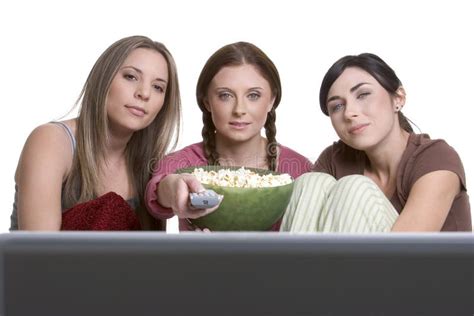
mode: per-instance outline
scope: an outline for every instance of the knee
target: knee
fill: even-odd
[[[329,174],[316,172],[310,172],[302,175],[295,180],[294,185],[294,191],[299,192],[307,191],[312,192],[316,190],[321,190],[328,193],[337,182],[335,178]]]
[[[378,188],[378,187],[374,181],[368,177],[361,175],[350,175],[343,177],[338,180],[336,186],[346,187],[348,186],[360,188],[364,187],[365,188]]]
[[[374,181],[368,177],[358,174],[351,174],[353,175],[343,177],[338,180],[338,182],[343,183],[353,183],[356,185],[376,185]]]
[[[305,173],[298,177],[295,181],[295,183],[300,182],[298,183],[311,182],[336,182],[336,179],[332,176],[328,174],[319,172],[307,172],[309,173]]]

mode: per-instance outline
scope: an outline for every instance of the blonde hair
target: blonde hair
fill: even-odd
[[[161,229],[165,227],[164,223],[154,222],[146,210],[144,200],[145,188],[150,176],[150,165],[155,161],[162,158],[168,150],[172,150],[176,147],[181,118],[181,104],[176,65],[172,56],[166,47],[162,43],[156,42],[144,36],[131,36],[119,40],[106,49],[95,63],[85,83],[77,102],[80,106],[80,111],[77,120],[77,148],[75,152],[71,171],[64,185],[63,198],[63,205],[67,208],[71,207],[78,203],[88,201],[97,197],[98,179],[105,156],[105,149],[108,137],[108,119],[105,105],[108,92],[112,81],[120,67],[131,52],[138,48],[145,48],[157,51],[165,58],[168,68],[168,83],[163,106],[154,121],[147,127],[134,133],[127,145],[125,152],[128,174],[140,202],[137,212],[143,229]]]

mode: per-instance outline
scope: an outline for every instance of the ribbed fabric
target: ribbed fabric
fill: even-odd
[[[355,233],[388,232],[398,217],[398,214],[390,202],[374,182],[367,177],[359,175],[346,176],[337,181],[329,174],[312,172],[302,175],[295,181],[293,193],[282,221],[280,231],[299,232],[336,232]]]

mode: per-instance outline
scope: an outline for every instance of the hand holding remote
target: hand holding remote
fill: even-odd
[[[206,208],[210,208],[214,207],[219,204],[223,197],[223,196],[216,193],[215,191],[211,190],[205,190],[205,191],[197,193],[189,193],[190,203],[193,207],[202,209]]]

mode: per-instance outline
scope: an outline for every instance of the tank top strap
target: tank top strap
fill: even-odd
[[[72,131],[70,127],[64,123],[59,121],[53,121],[50,123],[56,124],[62,126],[68,135],[71,143],[73,156],[74,155],[76,148],[76,140]]]

